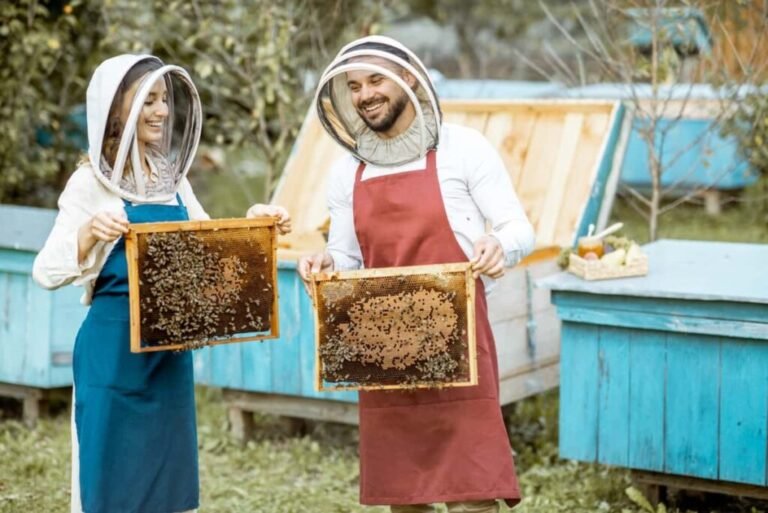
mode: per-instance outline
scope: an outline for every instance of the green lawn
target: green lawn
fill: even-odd
[[[257,417],[257,437],[244,445],[234,440],[227,431],[226,415],[218,390],[198,388],[198,398],[202,504],[201,513],[345,513],[358,512],[385,513],[387,508],[363,508],[357,504],[358,470],[356,452],[356,428],[320,423],[311,425],[308,436],[292,437],[279,419],[265,416]],[[643,511],[629,500],[625,492],[630,483],[627,471],[557,459],[557,393],[551,393],[518,404],[513,415],[512,443],[518,454],[516,458],[525,499],[515,511],[521,513],[570,512],[634,513]],[[34,429],[27,429],[15,420],[0,420],[0,513],[45,513],[68,512],[69,490],[69,418],[64,410],[42,422]],[[683,503],[698,509],[678,510],[702,513],[710,511],[756,513],[768,507],[725,499],[687,497]],[[10,416],[18,413],[5,402],[0,404]],[[718,505],[714,508],[701,508],[701,503]]]

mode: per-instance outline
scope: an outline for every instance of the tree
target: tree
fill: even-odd
[[[204,141],[218,146],[235,147],[254,145],[259,148],[264,165],[265,184],[263,202],[268,199],[308,106],[310,96],[304,87],[309,73],[323,67],[343,40],[366,33],[381,13],[379,2],[304,0],[277,2],[266,0],[205,2],[181,0],[155,0],[150,3],[138,0],[116,0],[103,7],[109,28],[103,44],[117,50],[148,51],[190,70],[201,94],[205,118],[203,135]],[[135,12],[144,12],[144,17],[135,17]]]
[[[762,67],[753,65],[761,56],[758,50],[768,25],[765,14],[768,3],[762,0],[751,3],[739,0],[739,8],[762,10],[761,22],[754,28],[760,37],[752,40],[749,47],[740,49],[726,43],[734,37],[734,30],[728,28],[734,11],[723,6],[722,2],[699,0],[672,1],[668,0],[590,0],[585,4],[571,6],[578,23],[576,28],[566,27],[544,2],[540,0],[540,5],[550,21],[581,55],[579,63],[588,62],[591,73],[584,73],[585,65],[574,72],[568,64],[553,55],[548,67],[538,67],[542,74],[579,85],[589,82],[617,82],[627,86],[627,103],[634,118],[632,123],[647,147],[651,188],[649,193],[625,186],[624,191],[632,206],[647,219],[651,241],[657,239],[659,218],[664,213],[708,189],[712,185],[687,192],[667,204],[662,203],[679,184],[662,187],[662,176],[688,148],[683,148],[677,155],[664,155],[666,138],[684,116],[690,105],[694,79],[707,80],[714,85],[730,85],[720,89],[721,108],[712,113],[711,130],[715,130],[735,104],[741,92],[737,85],[747,83],[764,71]],[[710,27],[717,27],[723,40],[710,59],[701,55],[699,68],[691,68],[687,56],[696,50],[688,46],[695,28],[691,23],[699,23],[702,13]],[[749,60],[737,77],[722,76],[724,54],[735,53],[734,61]],[[640,32],[630,33],[629,26],[634,26]],[[647,95],[639,92],[644,89],[648,90]]]
[[[93,8],[76,1],[70,4],[54,6],[33,0],[20,0],[16,2],[5,2],[0,5],[0,80],[3,85],[0,92],[0,202],[52,205],[81,150],[69,136],[72,129],[71,107],[84,99],[87,78],[90,71],[98,37],[87,29],[94,14]]]

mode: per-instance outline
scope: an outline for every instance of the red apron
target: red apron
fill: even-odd
[[[493,337],[488,319],[483,283],[477,279],[476,309],[479,386],[432,390],[360,392],[360,503],[371,505],[420,504],[495,499],[504,499],[511,506],[519,502],[520,496],[511,449],[504,425],[499,402],[497,359]],[[435,151],[427,154],[427,169],[394,174],[361,180],[365,164],[361,163],[357,169],[353,197],[354,224],[366,268],[375,268],[464,262],[468,260],[457,241],[447,218],[437,175]]]

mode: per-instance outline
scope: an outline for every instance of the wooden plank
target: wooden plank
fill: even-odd
[[[530,143],[520,178],[514,185],[521,202],[525,207],[528,217],[537,232],[543,212],[545,198],[550,187],[556,152],[552,150],[561,144],[563,132],[562,127],[562,114],[555,112],[540,115],[534,125]],[[543,245],[549,245],[544,241]]]
[[[50,344],[52,335],[50,322],[53,299],[51,291],[38,287],[32,280],[31,276],[27,276],[27,295],[23,298],[26,311],[26,339],[19,347],[21,351],[27,354],[23,370],[22,383],[44,387],[51,387],[51,349]]]
[[[701,301],[686,299],[679,300],[675,299],[634,297],[626,295],[612,295],[573,293],[569,292],[554,292],[556,305],[568,308],[574,307],[604,310],[638,311],[659,314],[665,314],[686,317],[697,317],[713,319],[728,319],[734,321],[759,322],[768,320],[768,305],[721,301]]]
[[[467,115],[462,124],[467,127],[477,130],[481,133],[485,133],[487,124],[489,119],[489,112],[482,112],[480,113],[472,113]]]
[[[720,341],[715,338],[668,333],[667,338],[667,361],[668,365],[666,395],[667,412],[665,430],[665,472],[711,479],[718,478],[718,443],[720,352]]]
[[[665,385],[667,368],[666,335],[662,332],[647,330],[633,330],[630,336],[630,351],[628,360],[631,364],[629,409],[629,457],[628,466],[632,468],[659,471],[664,469],[664,426],[666,409],[665,400]]]
[[[578,145],[570,155],[568,174],[564,180],[564,186],[568,196],[579,198],[590,198],[590,193],[598,176],[600,163],[601,149],[606,139],[605,135],[609,128],[610,115],[605,114],[592,114],[583,116],[584,121],[580,126]],[[561,201],[561,205],[558,209],[558,215],[553,223],[550,238],[542,242],[566,246],[576,239],[581,218],[585,210],[586,203],[581,201]],[[590,222],[597,222],[597,219],[590,219]]]
[[[358,405],[350,403],[325,399],[319,399],[299,397],[285,395],[252,393],[233,390],[224,390],[224,397],[228,404],[247,411],[256,411],[276,415],[342,423],[354,425],[358,425]]]
[[[766,485],[766,454],[768,450],[768,434],[766,430],[768,423],[768,344],[763,342],[729,339],[724,339],[722,343],[719,430],[719,478],[723,480],[761,485]]]
[[[0,344],[2,348],[0,354],[0,381],[22,385],[32,385],[23,381],[24,370],[27,358],[26,339],[26,331],[28,320],[28,311],[26,302],[28,285],[28,275],[14,274],[4,274],[5,288],[5,294],[3,307],[4,315],[4,322],[0,329]]]
[[[502,377],[500,381],[500,405],[505,406],[558,387],[559,383],[560,368],[559,361],[557,362],[528,369],[525,373],[507,377]]]
[[[543,113],[550,113],[561,114],[565,112],[583,112],[610,111],[615,106],[615,101],[598,100],[562,99],[545,99],[493,100],[484,99],[480,100],[441,100],[441,109],[446,115],[456,111],[471,112],[482,112],[486,111],[499,112],[512,112],[539,111]]]
[[[582,158],[582,162],[573,158],[577,153],[577,147],[582,152],[588,147],[582,133],[582,128],[586,116],[576,113],[565,114],[560,143],[551,150],[556,156],[550,178],[550,183],[543,201],[542,211],[536,232],[537,244],[548,246],[556,244],[556,231],[558,227],[558,223],[562,218],[561,210],[568,204],[565,200],[567,194],[573,194],[573,185],[585,182],[591,185],[589,173],[572,173],[573,167],[581,165],[588,168],[591,162]],[[565,240],[571,240],[573,228],[565,227],[570,234]],[[569,180],[569,176],[574,176],[577,180]],[[582,205],[576,205],[580,212]]]
[[[560,428],[559,451],[561,457],[590,462],[597,461],[598,403],[598,330],[593,326],[567,322],[562,325],[561,372],[559,424]]]
[[[219,387],[228,388],[243,388],[243,368],[241,356],[242,354],[242,344],[231,344],[227,345],[221,345],[210,348],[210,356],[211,374],[214,378],[214,385]]]
[[[533,128],[538,116],[534,113],[524,112],[514,116],[510,116],[503,113],[492,112],[488,117],[485,134],[491,144],[498,150],[513,183],[517,184],[523,171],[523,167],[533,133]]]
[[[632,115],[626,110],[624,117],[614,129],[619,132],[615,148],[611,157],[611,162],[610,171],[606,179],[604,195],[600,208],[596,225],[596,232],[605,228],[610,217],[615,196],[620,181],[622,164],[632,127]]]
[[[630,331],[624,329],[605,327],[599,329],[598,369],[599,373],[598,438],[598,462],[627,467],[629,451],[630,406]]]
[[[706,492],[768,500],[768,488],[762,486],[758,486],[705,479],[699,479],[692,477],[667,474],[663,473],[636,471],[632,471],[632,479],[639,482],[650,483],[686,490],[694,490]]]
[[[739,322],[721,319],[713,319],[694,317],[681,317],[673,315],[654,314],[616,310],[612,311],[597,311],[585,308],[569,308],[558,309],[562,320],[567,321],[603,325],[625,327],[644,327],[648,329],[684,333],[758,339],[768,339],[768,323],[752,322]]]

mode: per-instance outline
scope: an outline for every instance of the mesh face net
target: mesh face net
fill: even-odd
[[[113,164],[103,157],[99,168],[107,180],[108,186],[122,197],[135,202],[150,202],[167,201],[174,197],[180,183],[190,168],[198,146],[202,125],[202,115],[199,97],[195,87],[186,71],[176,66],[164,66],[145,75],[139,82],[132,98],[125,98],[121,110],[125,122]],[[143,170],[139,149],[139,141],[144,141],[147,162],[151,171],[151,176],[147,176]],[[150,105],[153,99],[159,95],[165,97],[166,115],[158,114],[159,109]],[[109,143],[106,136],[104,145]]]
[[[464,272],[445,273],[321,281],[317,281],[318,337],[321,379],[325,382],[351,388],[375,388],[383,386],[406,388],[424,386],[437,387],[458,383],[468,383],[471,379],[469,323],[468,309],[472,307],[466,295],[466,276]]]
[[[182,344],[188,349],[226,341],[236,341],[238,335],[269,334],[273,331],[276,323],[273,315],[276,299],[273,244],[274,238],[274,226],[263,227],[220,228],[215,230],[175,231],[137,234],[140,319],[142,346],[147,347]]]
[[[355,41],[342,49],[325,71],[321,79],[316,93],[315,104],[319,118],[324,127],[335,140],[359,159],[374,165],[398,165],[416,160],[438,145],[441,114],[435,91],[425,67],[413,53],[393,39],[377,36],[373,36]],[[364,120],[365,115],[362,111],[367,100],[354,97],[349,83],[350,73],[363,77],[380,76],[391,85],[388,96],[378,94],[371,102],[383,101],[386,114],[396,110],[397,102],[406,102],[413,106],[416,116],[414,121],[405,134],[386,140]],[[415,85],[411,88],[405,78],[409,75],[415,79]]]

